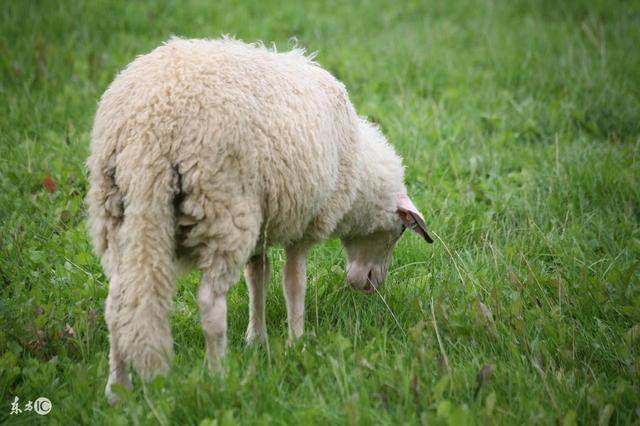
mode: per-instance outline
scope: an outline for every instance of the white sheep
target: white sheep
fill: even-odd
[[[90,234],[110,284],[104,315],[110,332],[110,372],[106,393],[111,402],[118,400],[111,390],[113,382],[131,388],[126,366],[130,362],[145,381],[166,370],[173,352],[168,316],[175,290],[175,261],[186,260],[202,272],[198,300],[210,368],[218,370],[226,345],[226,293],[244,267],[251,302],[246,340],[265,339],[265,295],[269,277],[269,265],[265,249],[272,245],[284,245],[287,257],[283,284],[287,308],[289,338],[297,338],[303,334],[305,285],[305,255],[310,246],[335,235],[341,238],[347,253],[347,279],[354,288],[372,293],[386,276],[392,248],[406,226],[430,241],[421,215],[406,194],[402,161],[375,126],[358,117],[343,85],[299,49],[279,54],[258,44],[247,44],[234,40],[190,40],[174,38],[146,55],[139,56],[120,73],[103,95],[96,114],[88,163],[90,187],[88,197]]]

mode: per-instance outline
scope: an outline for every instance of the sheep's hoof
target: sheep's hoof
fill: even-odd
[[[120,386],[130,391],[134,388],[127,374],[119,379],[118,380],[115,373],[109,377],[105,390],[105,395],[107,400],[109,404],[113,406],[119,404],[121,399],[119,395],[114,392],[112,388],[113,385]]]
[[[266,331],[257,331],[252,329],[248,329],[246,335],[245,340],[248,346],[256,346],[261,345],[265,343],[267,339],[267,335]]]
[[[302,346],[304,343],[303,336],[302,332],[298,333],[289,333],[289,335],[287,341],[287,347],[289,348],[293,348]]]
[[[218,358],[214,359],[210,358],[207,363],[209,371],[211,374],[223,376],[225,375],[225,369],[221,358]]]
[[[108,403],[112,406],[118,405],[120,402],[120,397],[111,390],[111,386],[107,385],[105,392],[105,395]]]

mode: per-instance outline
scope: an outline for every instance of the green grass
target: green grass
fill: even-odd
[[[150,2],[5,0],[0,7],[0,422],[127,423],[260,423],[406,424],[639,423],[640,409],[640,4],[632,1],[528,1],[336,2],[168,1]],[[280,289],[282,249],[271,250],[274,267],[268,302],[269,348],[247,348],[242,341],[248,315],[246,288],[242,282],[229,293],[229,346],[226,377],[210,376],[204,367],[204,348],[195,299],[197,274],[181,279],[172,319],[177,356],[169,375],[125,395],[121,406],[110,408],[102,395],[107,375],[108,341],[102,312],[108,284],[86,238],[84,197],[87,189],[85,161],[96,102],[116,73],[137,55],[149,51],[171,35],[214,38],[226,32],[248,41],[263,40],[286,50],[291,36],[318,55],[318,61],[346,84],[359,113],[377,121],[405,160],[409,190],[439,240],[432,247],[407,234],[399,243],[383,295],[397,322],[379,297],[356,294],[345,286],[343,253],[336,241],[317,247],[309,258],[306,336],[296,347],[287,348],[284,300]],[[54,409],[46,418],[30,413],[10,417],[10,404],[17,395],[23,402],[47,395]],[[492,377],[477,390],[476,374],[487,364],[494,366]],[[47,175],[58,187],[52,194],[42,185]]]

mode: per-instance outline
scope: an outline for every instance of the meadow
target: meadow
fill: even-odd
[[[564,424],[638,424],[640,417],[640,5],[637,1],[470,0],[319,2],[164,0],[158,2],[7,0],[0,3],[0,423],[115,424]],[[108,338],[103,314],[108,285],[85,230],[86,160],[95,105],[115,74],[136,56],[149,51],[173,35],[212,38],[228,33],[246,41],[262,40],[282,51],[297,43],[317,53],[317,61],[344,82],[359,113],[376,121],[405,160],[408,190],[437,238],[432,246],[407,233],[396,248],[388,279],[380,295],[354,293],[345,282],[344,255],[337,240],[316,247],[308,260],[306,336],[292,348],[287,346],[286,312],[281,288],[282,248],[270,249],[273,270],[267,303],[268,345],[248,348],[243,340],[248,318],[248,296],[242,281],[229,292],[229,345],[225,376],[211,375],[205,367],[204,346],[195,297],[198,273],[180,279],[172,319],[176,356],[170,373],[144,386],[134,375],[135,391],[121,391],[123,403],[110,407],[103,396],[107,375]],[[16,397],[24,404],[41,396],[50,398],[53,408],[45,417],[32,412],[9,414]]]

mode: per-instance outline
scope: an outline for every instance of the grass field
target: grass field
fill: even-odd
[[[36,420],[60,423],[159,424],[473,424],[562,423],[638,424],[640,417],[640,3],[628,1],[521,1],[293,2],[171,1],[145,2],[8,0],[0,3],[0,422],[31,423]],[[242,340],[248,317],[247,292],[242,282],[229,293],[229,346],[226,377],[210,376],[204,365],[204,347],[195,298],[198,277],[195,273],[181,280],[172,319],[177,355],[170,374],[143,387],[139,381],[120,406],[110,408],[103,395],[107,374],[108,342],[103,310],[108,285],[86,237],[84,197],[87,189],[85,162],[96,101],[120,68],[173,35],[214,38],[225,32],[247,41],[264,40],[285,51],[293,38],[318,55],[317,60],[345,83],[359,112],[377,122],[406,161],[408,189],[439,239],[430,247],[414,235],[402,237],[381,296],[356,294],[345,285],[343,252],[336,240],[317,247],[309,256],[306,337],[293,348],[286,346],[286,313],[280,285],[283,250],[271,249],[274,267],[267,304],[269,347],[247,348]],[[46,418],[32,412],[10,415],[11,404],[17,396],[21,403],[46,395],[54,406]]]

